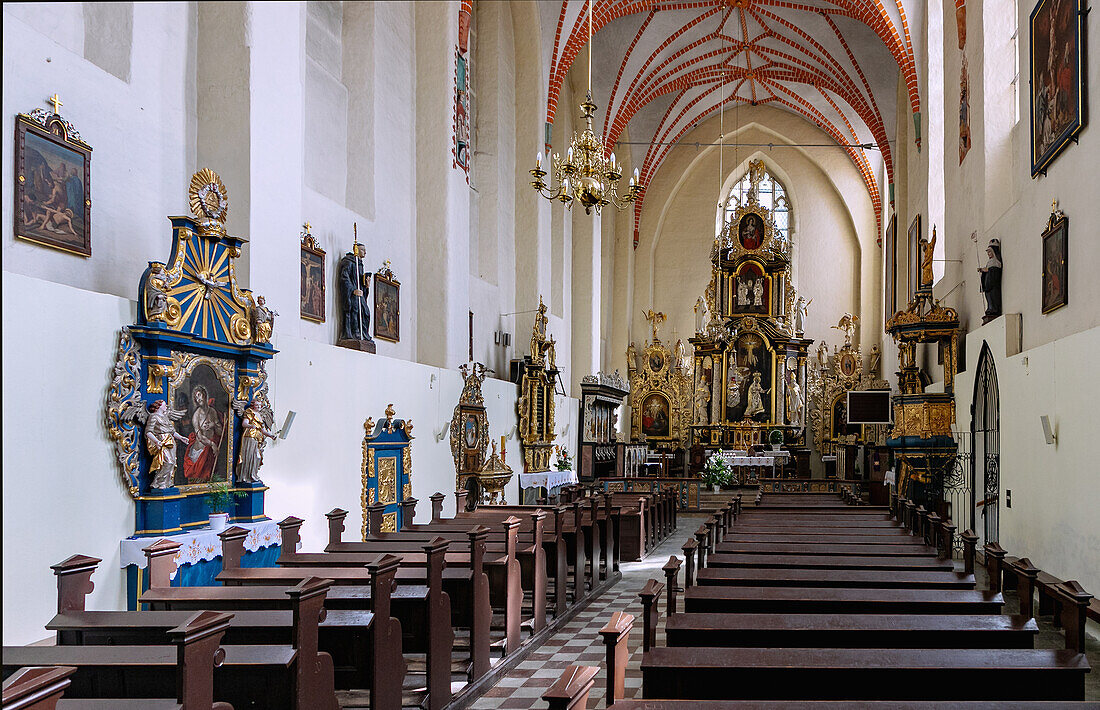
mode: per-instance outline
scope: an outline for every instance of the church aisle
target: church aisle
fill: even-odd
[[[648,579],[664,580],[661,568],[672,554],[679,555],[688,530],[694,530],[707,517],[702,515],[680,514],[678,529],[651,554],[640,562],[621,562],[622,579],[599,597],[517,666],[470,706],[474,710],[543,708],[547,705],[539,698],[569,665],[592,665],[601,668],[589,697],[589,707],[602,707],[605,695],[605,648],[598,632],[615,611],[624,611],[635,616],[636,628],[629,641],[631,653],[626,672],[625,694],[628,699],[640,693],[641,681],[640,665],[642,649],[641,623],[642,609],[638,594]],[[663,622],[657,631],[657,644],[664,645]]]

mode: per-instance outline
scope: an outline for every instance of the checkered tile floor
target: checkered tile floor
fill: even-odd
[[[541,696],[569,665],[588,665],[600,667],[600,671],[589,698],[589,707],[603,707],[605,692],[605,649],[598,633],[615,611],[624,611],[635,616],[636,622],[629,641],[631,652],[625,679],[625,697],[632,698],[640,694],[641,682],[640,670],[642,635],[641,624],[642,610],[638,594],[648,579],[665,580],[661,568],[671,555],[681,553],[680,547],[687,538],[687,531],[694,530],[704,517],[681,515],[678,521],[678,529],[642,562],[621,564],[622,580],[593,601],[566,625],[515,667],[492,688],[470,706],[474,710],[546,708]],[[664,645],[663,623],[658,629],[657,644]]]

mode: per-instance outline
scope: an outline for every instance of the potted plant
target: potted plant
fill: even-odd
[[[712,490],[716,493],[720,491],[721,486],[727,484],[730,479],[730,472],[726,461],[718,453],[714,453],[706,461],[701,477],[705,485],[711,486]]]
[[[769,434],[769,442],[774,452],[775,451],[779,451],[784,442],[784,435],[782,431],[778,429],[773,429]]]
[[[557,457],[555,461],[555,466],[557,471],[571,471],[573,467],[571,458],[568,451],[562,446],[557,447]]]
[[[228,522],[230,508],[235,500],[248,494],[232,489],[228,481],[212,483],[205,497],[210,511],[209,516],[210,527],[212,531],[217,532],[224,530]]]

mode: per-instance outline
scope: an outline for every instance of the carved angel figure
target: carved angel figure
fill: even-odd
[[[258,472],[263,462],[263,453],[266,443],[265,438],[276,439],[276,434],[270,430],[273,425],[273,414],[260,398],[256,398],[240,413],[242,429],[241,441],[235,479],[240,483],[249,483],[260,482]],[[233,408],[239,409],[237,402]]]
[[[151,458],[149,470],[152,476],[151,488],[162,490],[172,487],[176,463],[176,442],[187,445],[189,440],[176,433],[175,422],[186,416],[186,411],[171,409],[164,400],[157,400],[149,404],[144,433],[147,450]]]
[[[207,273],[199,271],[195,277],[204,287],[204,298],[209,299],[211,294],[211,290],[221,288],[229,285],[229,281],[221,282],[211,278]]]
[[[855,333],[855,324],[859,322],[859,317],[846,312],[841,318],[837,325],[831,327],[842,331],[845,335],[845,346],[851,346],[853,337]]]

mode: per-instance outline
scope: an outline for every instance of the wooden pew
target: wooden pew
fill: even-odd
[[[1083,654],[1064,650],[911,649],[837,649],[727,648],[705,647],[683,648],[657,647],[642,656],[643,696],[652,698],[717,699],[726,698],[731,687],[744,699],[824,700],[837,699],[956,700],[1082,700],[1084,696],[1084,676],[1089,666]]]
[[[733,587],[709,585],[705,586],[688,586],[684,592],[684,611],[691,613],[717,613],[740,611],[747,613],[809,614],[851,614],[855,613],[878,614],[898,613],[909,614],[999,614],[1004,604],[1002,594],[983,590],[950,590],[796,587]]]
[[[471,566],[461,570],[443,569],[443,587],[454,601],[453,591],[457,591],[464,605],[452,607],[452,618],[456,626],[464,626],[470,629],[470,681],[477,680],[490,669],[490,621],[489,582],[482,565],[485,553],[485,540],[490,532],[483,526],[474,526],[467,533],[471,548]],[[360,586],[370,583],[375,573],[366,567],[310,567],[264,568],[241,568],[237,566],[243,547],[241,536],[230,537],[223,533],[223,560],[227,566],[216,578],[228,586],[252,584],[277,585],[292,583],[303,576],[315,576],[332,580],[334,584]],[[397,569],[396,582],[406,584],[418,582],[429,583],[428,569],[406,567]],[[358,686],[338,685],[338,687],[364,687]]]
[[[395,579],[400,559],[391,555],[384,555],[365,564],[370,573],[370,585],[329,587],[323,601],[323,609],[330,610],[372,611],[371,632],[370,672],[373,709],[391,707],[387,703],[401,703],[401,688],[406,666],[402,656],[402,624],[393,612],[394,599],[402,610],[401,618],[407,620],[413,628],[426,628],[422,634],[411,634],[417,649],[424,648],[429,654],[453,638],[448,611],[445,626],[438,623],[440,611],[431,612],[450,602],[440,587],[396,586]],[[283,587],[168,587],[173,558],[179,546],[164,539],[145,549],[150,587],[138,600],[153,610],[194,610],[209,609],[227,611],[293,610],[293,604]],[[428,569],[442,571],[442,557],[446,547],[435,546],[428,552],[433,560]],[[439,667],[445,664],[447,682],[449,687],[450,657],[448,644],[445,658],[429,666],[440,675]]]
[[[183,706],[174,699],[63,699],[62,695],[71,683],[67,678],[77,670],[72,667],[59,666],[55,667],[35,667],[20,669],[3,682],[3,710],[183,710]],[[214,703],[212,707],[218,710],[232,710],[232,706],[227,703]]]
[[[3,648],[3,676],[7,679],[24,667],[62,667],[75,670],[66,677],[70,685],[62,690],[71,698],[106,698],[151,699],[175,696],[177,702],[188,710],[227,709],[228,704],[213,702],[214,697],[239,697],[238,707],[246,707],[257,680],[285,677],[294,660],[294,649],[268,646],[219,646],[232,615],[212,612],[201,612],[192,615],[186,624],[170,630],[165,638],[174,645],[111,646],[31,646]],[[272,695],[272,708],[289,707],[290,688],[287,684],[281,696]],[[124,702],[119,707],[157,707],[156,701]],[[9,686],[5,682],[5,706]],[[113,702],[99,707],[117,707]]]
[[[701,585],[751,586],[756,587],[827,587],[911,589],[972,589],[976,586],[974,576],[955,572],[913,570],[901,572],[857,570],[769,569],[705,568],[697,571],[696,582]]]
[[[765,555],[716,553],[709,556],[707,564],[711,567],[761,569],[802,569],[847,570],[906,571],[915,570],[951,572],[954,568],[950,561],[942,561],[932,557],[905,557],[849,555],[822,555],[814,554],[769,556]]]
[[[865,556],[917,557],[923,558],[934,557],[937,553],[927,546],[919,544],[879,545],[851,544],[823,545],[809,546],[790,542],[784,543],[767,543],[733,542],[726,540],[716,546],[716,553],[723,553],[743,555],[764,555],[768,556],[791,555],[804,555],[808,554],[838,556],[854,555]]]

